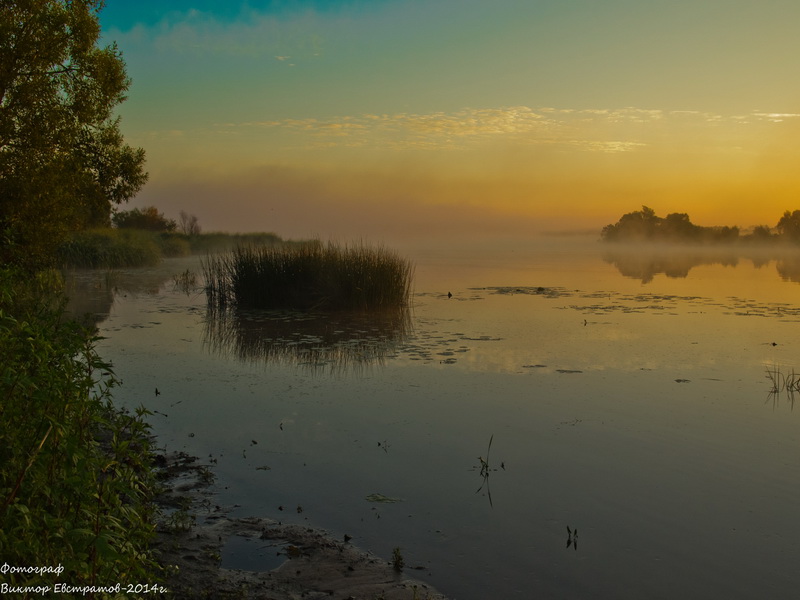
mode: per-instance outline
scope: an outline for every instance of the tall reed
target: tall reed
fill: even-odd
[[[347,245],[330,242],[313,241],[302,245],[286,245],[267,247],[241,246],[228,254],[209,257],[203,264],[208,299],[211,306],[218,308],[235,305],[244,308],[277,308],[347,310],[369,310],[407,306],[409,302],[413,272],[413,264],[385,247],[372,247],[362,243]]]

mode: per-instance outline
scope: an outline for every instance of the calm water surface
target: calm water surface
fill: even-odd
[[[74,310],[95,314],[104,340],[99,348],[124,382],[115,395],[121,405],[149,407],[161,445],[215,461],[220,504],[237,505],[233,514],[265,516],[322,527],[386,558],[399,546],[412,573],[457,600],[545,598],[744,598],[792,596],[798,588],[800,468],[800,410],[785,389],[774,393],[766,370],[800,371],[800,283],[794,258],[738,257],[684,251],[681,256],[644,251],[612,254],[595,243],[540,242],[413,248],[407,254],[417,262],[414,307],[409,316],[387,315],[366,320],[284,313],[248,313],[222,320],[208,318],[203,292],[184,293],[171,278],[186,269],[201,273],[196,259],[173,259],[153,270],[74,274]]]

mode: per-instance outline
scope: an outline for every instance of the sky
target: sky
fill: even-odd
[[[128,207],[154,205],[173,219],[182,210],[197,216],[205,231],[272,231],[283,236],[386,240],[449,234],[466,236],[595,231],[646,204],[660,215],[684,211],[699,225],[775,225],[785,210],[800,209],[800,77],[798,73],[800,4],[794,0],[374,0],[367,1],[269,0],[108,0],[100,16],[104,43],[117,42],[133,84],[118,111],[127,143],[145,148],[150,181]]]

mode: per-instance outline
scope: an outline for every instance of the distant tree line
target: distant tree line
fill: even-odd
[[[800,210],[786,211],[774,228],[764,225],[755,226],[752,231],[742,235],[738,226],[700,226],[691,222],[688,213],[671,213],[664,217],[657,216],[652,208],[643,205],[641,210],[624,214],[616,223],[605,226],[600,234],[603,241],[614,242],[626,242],[635,241],[681,243],[722,243],[753,242],[758,243],[782,241],[800,244]]]
[[[126,211],[118,211],[113,214],[111,221],[114,227],[121,229],[134,229],[165,233],[177,232],[190,237],[199,235],[201,231],[197,216],[180,211],[180,218],[178,222],[173,219],[168,219],[154,206],[148,206],[140,209],[136,208]]]

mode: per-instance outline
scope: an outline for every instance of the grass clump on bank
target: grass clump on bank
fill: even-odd
[[[134,415],[120,413],[111,405],[111,389],[118,383],[111,370],[95,351],[96,339],[76,323],[64,320],[57,294],[52,292],[53,277],[20,278],[20,274],[0,269],[0,427],[0,554],[6,564],[19,567],[42,566],[63,567],[62,574],[32,574],[10,571],[2,579],[11,586],[50,585],[63,581],[72,586],[101,586],[152,581],[159,571],[147,547],[154,532],[152,495],[156,486],[150,465],[149,435],[143,408]]]
[[[183,251],[171,240],[162,238],[161,234],[139,230],[106,228],[85,230],[74,234],[59,248],[58,261],[62,266],[69,268],[116,268],[146,266],[153,266],[159,263],[163,255],[168,254],[177,255],[188,254],[188,243]]]
[[[384,247],[370,247],[365,244],[345,245],[329,242],[312,241],[307,243],[266,247],[243,246],[226,255],[211,256],[203,264],[209,303],[218,309],[233,305],[243,308],[276,308],[346,310],[370,310],[408,306],[414,265]]]
[[[130,228],[96,228],[75,232],[59,247],[57,255],[57,265],[66,268],[101,268],[108,269],[152,266],[156,265],[164,258],[228,251],[242,245],[263,246],[272,246],[291,242],[283,242],[279,236],[273,233],[230,234],[226,233],[203,233],[192,235],[171,231],[154,231]]]

